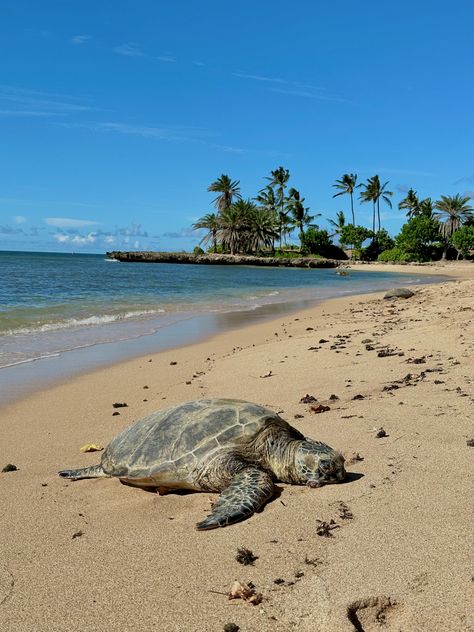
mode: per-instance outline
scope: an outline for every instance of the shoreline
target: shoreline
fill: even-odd
[[[368,295],[380,290],[376,289],[360,294],[356,291],[336,297],[327,297],[306,299],[298,298],[288,301],[263,304],[254,309],[234,310],[218,312],[181,314],[175,322],[159,328],[152,333],[143,333],[115,341],[95,343],[53,353],[34,359],[0,368],[0,408],[45,389],[52,388],[78,376],[97,371],[103,370],[116,364],[139,358],[149,353],[154,354],[203,342],[223,333],[243,328],[251,327],[260,322],[264,323],[305,310],[330,301],[351,296]],[[451,277],[445,274],[445,266],[427,266],[422,269],[418,266],[408,269],[406,265],[394,266],[382,264],[385,271],[403,274],[419,274],[433,276]],[[363,267],[363,271],[380,272],[380,266],[363,263],[355,263],[353,268]],[[455,279],[460,273],[460,269],[457,265],[456,270],[451,273]]]
[[[3,408],[0,442],[5,463],[15,464],[19,470],[0,474],[0,524],[4,551],[0,565],[0,628],[28,632],[34,620],[36,632],[102,632],[105,620],[122,629],[144,630],[219,632],[231,621],[243,631],[284,632],[294,628],[306,632],[349,632],[378,629],[382,615],[386,632],[405,630],[468,632],[472,627],[472,563],[469,557],[471,521],[468,500],[474,493],[472,478],[466,475],[466,461],[473,455],[465,440],[472,438],[474,323],[474,270],[467,269],[465,279],[419,286],[413,298],[384,302],[382,293],[337,298],[285,317],[217,335],[196,344],[145,356],[85,374]],[[271,407],[304,434],[343,451],[350,474],[346,483],[316,489],[278,484],[278,496],[248,520],[216,531],[198,532],[192,526],[210,510],[208,493],[153,495],[106,478],[72,483],[56,476],[59,469],[96,464],[101,453],[83,454],[78,448],[89,442],[105,445],[121,430],[148,413],[182,401],[208,397],[236,397]],[[227,599],[226,594],[235,580],[254,583],[264,600],[257,606]],[[323,414],[314,414],[299,400],[309,393],[331,409]],[[235,559],[238,546],[251,549],[258,558],[252,566],[241,566]],[[317,535],[318,520],[338,524],[329,538]],[[377,439],[375,430],[383,425],[387,437]],[[127,403],[127,407],[113,409],[113,402]],[[379,348],[391,350],[388,356],[378,354]]]

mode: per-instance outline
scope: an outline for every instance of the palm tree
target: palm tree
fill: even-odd
[[[357,184],[357,174],[344,174],[341,178],[337,180],[333,187],[339,189],[339,192],[333,195],[333,199],[338,196],[347,194],[350,195],[351,204],[352,222],[355,226],[355,219],[353,199],[353,195],[356,188],[360,188],[362,184]]]
[[[293,219],[293,225],[299,229],[300,249],[302,248],[302,244],[305,225],[309,224],[315,217],[308,214],[309,207],[305,207],[304,204],[305,198],[301,198],[299,191],[293,188],[290,188],[287,203],[287,208],[291,214]]]
[[[287,217],[288,211],[285,211],[286,198],[285,197],[285,189],[290,176],[289,170],[285,169],[282,165],[276,169],[272,171],[270,176],[265,179],[270,181],[269,187],[276,189],[276,206],[278,210],[279,231],[280,249],[282,245],[282,236],[285,229],[285,224],[287,224]]]
[[[249,248],[253,251],[257,251],[263,248],[271,248],[273,252],[274,241],[278,236],[275,226],[275,219],[273,214],[261,207],[254,206],[250,214],[250,229],[248,242]]]
[[[200,244],[203,243],[207,244],[212,241],[214,253],[218,252],[217,251],[217,237],[218,231],[220,227],[220,223],[219,219],[215,213],[209,213],[200,218],[196,223],[192,225],[193,230],[205,229],[209,232],[201,239]]]
[[[433,216],[433,212],[434,206],[432,201],[431,198],[426,198],[421,201],[419,210],[421,215],[426,216],[431,218]]]
[[[268,184],[264,189],[262,189],[254,199],[257,203],[259,207],[267,213],[273,225],[274,233],[274,237],[271,244],[272,252],[274,252],[274,242],[278,237],[277,227],[278,225],[277,200],[274,189]]]
[[[222,174],[219,178],[210,185],[207,190],[211,192],[217,192],[221,195],[217,196],[213,202],[219,213],[228,208],[232,203],[234,199],[241,199],[240,186],[239,188],[240,181],[232,181],[228,175]]]
[[[232,255],[239,251],[242,243],[242,234],[244,226],[244,219],[241,210],[238,206],[239,202],[231,205],[223,210],[220,215],[220,220],[218,233],[218,237],[224,250],[229,250]]]
[[[410,188],[406,196],[398,205],[399,210],[407,209],[407,218],[410,219],[420,214],[421,208],[421,203],[417,195],[416,191],[413,190],[413,188]]]
[[[376,175],[371,178],[369,178],[367,184],[365,184],[365,191],[362,192],[361,196],[362,202],[372,201],[373,205],[373,231],[376,236],[375,225],[376,225],[375,218],[375,210],[377,210],[378,226],[378,231],[381,231],[380,208],[380,199],[384,200],[387,205],[392,209],[392,203],[390,198],[393,194],[393,192],[387,190],[388,181],[381,185],[380,180],[378,175]]]
[[[446,259],[447,250],[450,244],[453,233],[457,231],[466,221],[470,221],[473,217],[473,213],[474,209],[468,205],[470,197],[457,194],[453,196],[446,196],[442,195],[440,199],[436,201],[435,206],[436,210],[435,215],[439,222],[439,230],[445,241],[445,247],[443,252],[442,259]],[[445,221],[440,221],[443,217]]]
[[[330,237],[334,237],[335,235],[339,236],[342,230],[346,224],[344,212],[339,210],[336,215],[336,221],[330,218],[327,220],[331,225],[334,229],[334,233],[331,234]]]

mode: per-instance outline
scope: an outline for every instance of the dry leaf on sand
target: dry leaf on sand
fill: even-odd
[[[257,605],[261,602],[263,597],[261,593],[257,593],[253,585],[242,583],[236,580],[233,584],[228,594],[229,600],[236,599],[241,599],[250,603],[253,605]]]

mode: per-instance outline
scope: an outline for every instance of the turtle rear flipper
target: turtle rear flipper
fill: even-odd
[[[271,474],[253,467],[249,467],[236,474],[231,483],[221,494],[213,507],[212,512],[207,518],[196,525],[197,530],[206,530],[229,525],[242,520],[250,516],[261,507],[273,496],[274,486]]]
[[[69,479],[74,480],[90,478],[111,477],[105,473],[103,469],[101,464],[97,464],[89,467],[77,469],[65,470],[58,472],[59,476]]]

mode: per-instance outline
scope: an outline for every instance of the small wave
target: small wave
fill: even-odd
[[[0,365],[0,369],[2,369],[22,364],[29,363],[39,360],[55,357],[59,357],[61,353],[50,353],[34,357],[20,360],[12,361],[8,363]]]
[[[24,327],[8,330],[2,333],[9,335],[16,335],[54,331],[79,327],[98,326],[132,319],[154,314],[165,313],[165,309],[158,309],[156,310],[148,310],[132,311],[121,314],[107,314],[99,316],[92,316],[80,319],[72,318],[67,320],[54,323],[48,323],[35,327]]]

